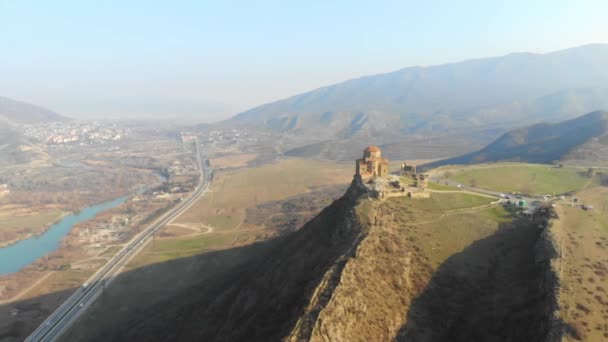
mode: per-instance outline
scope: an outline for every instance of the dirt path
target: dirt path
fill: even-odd
[[[167,226],[173,226],[185,228],[195,231],[195,233],[179,236],[173,237],[169,237],[172,239],[178,239],[191,238],[197,236],[211,233],[215,230],[213,227],[206,225],[198,223],[173,223]],[[202,230],[205,229],[205,231]]]
[[[467,208],[450,210],[443,213],[439,216],[431,220],[413,223],[412,226],[422,225],[435,222],[452,215],[462,214],[474,212],[493,207],[499,205],[496,203],[493,204],[486,204],[479,206]]]
[[[439,190],[427,189],[425,190],[429,192],[440,193],[462,193],[474,195],[483,197],[492,198],[497,198],[497,196],[492,195],[484,193],[477,192],[466,190]]]

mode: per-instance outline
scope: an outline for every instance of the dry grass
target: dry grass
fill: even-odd
[[[36,230],[49,224],[52,223],[63,215],[62,211],[54,209],[50,210],[43,210],[37,211],[24,208],[11,208],[7,210],[0,209],[0,230],[6,230],[26,228],[30,228]]]
[[[0,244],[23,239],[35,234],[42,232],[46,227],[59,219],[65,213],[57,209],[46,209],[34,210],[19,206],[5,206],[0,209]]]
[[[257,167],[217,173],[209,193],[202,198],[189,210],[178,218],[177,223],[189,223],[198,222],[224,229],[232,229],[237,227],[244,221],[246,208],[257,206],[266,202],[280,200],[304,192],[316,187],[350,182],[354,172],[354,165],[327,161],[318,161],[293,158],[282,160],[276,163]]]
[[[458,214],[441,219],[441,215],[451,208],[461,208],[489,202],[487,198],[466,194],[433,194],[434,198],[422,200],[414,200],[403,198],[392,198],[380,203],[378,211],[371,207],[371,202],[365,202],[357,208],[359,215],[369,217],[362,220],[376,223],[374,227],[369,229],[369,234],[357,248],[356,257],[349,260],[342,273],[340,281],[328,303],[320,313],[311,334],[311,341],[334,340],[392,340],[402,326],[411,303],[424,289],[432,273],[451,256],[462,251],[475,241],[493,235],[502,223],[512,220],[502,208],[492,208],[470,213]],[[472,268],[477,266],[478,260],[470,260]],[[482,254],[480,260],[485,260]]]
[[[191,238],[169,238],[157,239],[151,243],[130,262],[127,270],[130,270],[153,264],[161,263],[170,260],[183,258],[198,254],[206,250],[225,248],[230,247],[235,237],[238,233],[233,231],[231,232],[224,232],[199,235]]]
[[[608,339],[608,292],[608,188],[598,187],[585,190],[577,194],[583,203],[592,204],[596,209],[592,211],[584,211],[579,208],[563,205],[558,208],[559,220],[555,221],[552,230],[562,246],[560,303],[562,319],[576,329],[577,333],[585,340],[592,341],[599,341]],[[575,336],[569,336],[567,340],[576,341]]]
[[[214,227],[214,232],[190,237],[170,236],[184,234],[183,228],[172,226],[165,227],[161,238],[146,247],[130,264],[129,268],[137,268],[142,266],[190,256],[209,250],[234,247],[265,240],[276,235],[276,232],[251,223],[243,224],[248,210],[265,203],[284,199],[305,192],[315,187],[350,182],[352,175],[352,165],[325,161],[314,161],[293,158],[266,165],[260,167],[218,172],[211,186],[211,191],[199,200],[193,207],[176,219],[176,224],[191,225],[202,224]]]
[[[237,155],[233,155],[222,157],[214,158],[210,160],[211,167],[217,170],[227,168],[235,168],[247,166],[248,163],[256,158],[258,154],[239,154]]]

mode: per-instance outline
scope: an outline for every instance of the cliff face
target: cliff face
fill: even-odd
[[[560,318],[558,301],[560,289],[561,260],[559,240],[553,235],[552,223],[547,220],[548,226],[541,233],[535,247],[535,262],[540,268],[538,285],[541,291],[546,297],[545,303],[542,309],[542,313],[547,317],[546,321],[547,327],[545,328],[548,332],[543,342],[557,342],[561,341],[564,334],[563,330],[564,325]]]
[[[405,239],[406,232],[393,229],[390,225],[385,225],[386,211],[377,200],[362,204],[360,210],[372,213],[364,224],[366,233],[363,239],[351,249],[344,259],[340,274],[329,273],[325,276],[333,281],[322,282],[287,340],[292,341],[387,341],[394,337],[404,321],[407,309],[412,299],[421,289],[428,272],[417,272],[422,265],[411,265],[417,261],[412,248]]]

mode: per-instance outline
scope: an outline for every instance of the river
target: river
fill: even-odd
[[[93,218],[99,213],[112,208],[119,206],[127,200],[128,196],[126,196],[85,208],[76,214],[71,214],[64,217],[58,222],[50,227],[45,233],[16,243],[5,247],[0,248],[0,276],[16,272],[40,258],[56,250],[59,246],[63,238],[70,232],[74,225]]]

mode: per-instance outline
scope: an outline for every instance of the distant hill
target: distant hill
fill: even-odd
[[[31,142],[14,127],[19,124],[32,124],[48,122],[64,121],[71,120],[52,111],[42,107],[24,102],[14,100],[0,96],[0,165],[12,165],[26,163],[41,157],[36,149],[32,147]]]
[[[418,134],[448,134],[502,127],[506,129],[527,123],[563,120],[608,107],[608,44],[597,44],[544,54],[520,53],[428,67],[411,67],[388,73],[358,78],[257,107],[237,115],[224,123],[256,126],[279,132],[285,131],[314,138],[320,141],[334,139],[373,139],[378,144],[397,140],[405,135]]]
[[[505,134],[481,150],[458,157],[443,160],[430,164],[424,167],[435,167],[440,165],[457,164],[468,164],[501,161],[517,161],[539,163],[547,163],[573,159],[586,160],[587,164],[595,162],[602,163],[608,160],[608,112],[602,111],[596,111],[577,118],[554,124],[542,123],[523,128],[513,130]]]
[[[27,163],[36,157],[35,153],[28,148],[29,143],[25,137],[12,128],[11,124],[6,120],[0,119],[0,166]]]
[[[0,117],[3,117],[15,123],[34,123],[58,121],[64,121],[68,119],[48,109],[28,103],[14,100],[4,97],[0,97]]]

